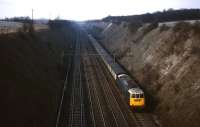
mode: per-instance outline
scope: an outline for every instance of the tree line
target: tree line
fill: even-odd
[[[117,23],[119,23],[123,21],[130,22],[150,23],[157,22],[165,22],[174,21],[191,20],[196,20],[200,19],[200,9],[182,9],[178,10],[168,9],[170,10],[165,10],[161,12],[148,13],[140,15],[122,16],[109,16],[105,18],[103,18],[103,21],[107,21]]]

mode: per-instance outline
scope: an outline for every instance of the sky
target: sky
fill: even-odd
[[[63,19],[74,20],[80,21],[92,19],[100,19],[109,15],[114,16],[130,15],[147,13],[147,12],[151,13],[153,12],[166,10],[170,8],[176,9],[187,8],[200,8],[200,0],[0,0],[0,18],[19,16],[30,16],[31,18],[32,8],[34,11],[34,18],[41,18],[54,19],[57,17],[59,17]]]

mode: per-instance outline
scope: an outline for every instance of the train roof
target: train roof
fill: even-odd
[[[118,76],[119,79],[120,77],[120,79],[123,83],[128,84],[128,87],[131,88],[139,88],[138,84],[128,75],[126,74],[122,74]]]
[[[106,62],[107,63],[109,64],[112,69],[115,73],[116,75],[126,73],[118,63],[116,62],[115,61],[110,55],[97,41],[90,35],[89,36],[93,42],[92,42],[94,46],[97,51]]]
[[[109,63],[109,64],[113,70],[113,72],[114,70],[117,75],[127,73],[120,67],[122,66],[120,66],[115,62],[113,60],[113,63]]]
[[[144,94],[143,90],[142,90],[139,88],[132,88],[127,91],[131,94]]]

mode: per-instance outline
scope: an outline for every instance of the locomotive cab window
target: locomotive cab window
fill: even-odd
[[[136,97],[135,94],[130,94],[130,98],[135,98]]]
[[[140,95],[138,94],[131,94],[130,97],[133,98],[140,98]]]
[[[144,98],[144,95],[142,94],[131,94],[130,97],[133,98]]]
[[[140,94],[136,94],[136,98],[140,98]]]

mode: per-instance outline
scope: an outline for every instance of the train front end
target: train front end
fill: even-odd
[[[144,92],[139,88],[132,88],[128,90],[130,96],[129,97],[129,104],[132,109],[144,109],[145,105],[145,101]]]

